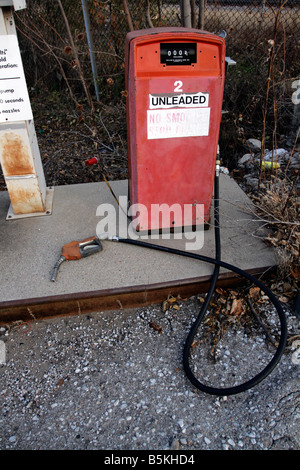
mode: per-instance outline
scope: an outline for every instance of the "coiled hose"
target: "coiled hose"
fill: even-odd
[[[205,256],[172,248],[161,246],[138,240],[114,237],[113,240],[123,243],[130,244],[192,258],[215,265],[211,280],[211,283],[203,304],[196,319],[191,328],[185,343],[183,353],[183,364],[186,375],[193,385],[198,389],[208,394],[220,396],[227,396],[237,394],[245,391],[253,387],[266,378],[274,369],[280,360],[285,348],[287,336],[287,327],[285,314],[279,301],[269,288],[257,279],[245,271],[235,266],[221,260],[220,226],[219,221],[219,175],[217,170],[216,175],[214,189],[214,214],[215,236],[215,258]],[[220,267],[225,268],[247,279],[260,288],[268,297],[271,302],[274,306],[279,316],[281,336],[276,350],[271,360],[260,373],[249,380],[239,385],[228,387],[217,388],[203,384],[194,375],[189,364],[190,349],[197,330],[206,312],[212,297],[214,293],[219,273]]]

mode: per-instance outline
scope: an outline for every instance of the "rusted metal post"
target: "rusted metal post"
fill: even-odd
[[[13,13],[13,8],[18,9],[26,8],[25,0],[0,0],[0,69],[1,73],[0,88],[0,161],[10,200],[11,205],[8,212],[7,219],[37,215],[49,215],[52,211],[52,190],[46,187],[45,179],[36,135],[29,97],[26,84],[16,31]]]

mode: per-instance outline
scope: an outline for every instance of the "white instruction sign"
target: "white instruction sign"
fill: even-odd
[[[149,95],[149,108],[152,109],[168,108],[179,107],[208,107],[209,93],[198,92],[198,93],[167,94],[163,94]]]
[[[18,41],[16,35],[0,35],[0,122],[3,123],[7,122],[29,120],[33,119],[31,106],[26,83]]]
[[[148,139],[161,139],[181,137],[209,136],[210,107],[206,107],[204,108],[181,108],[171,109],[147,110],[147,135]]]

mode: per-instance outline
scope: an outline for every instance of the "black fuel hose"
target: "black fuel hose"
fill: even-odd
[[[113,237],[114,240],[123,243],[130,244],[166,252],[199,260],[207,263],[214,264],[214,269],[211,280],[211,283],[203,304],[196,319],[191,328],[185,343],[183,353],[183,364],[185,372],[188,378],[195,387],[200,390],[211,395],[226,396],[237,394],[245,391],[253,387],[266,378],[274,369],[280,360],[285,348],[287,336],[287,326],[285,314],[279,301],[270,289],[252,275],[237,267],[221,260],[220,226],[219,221],[219,175],[216,173],[214,189],[214,215],[215,237],[215,258],[213,258],[198,254],[163,246],[153,244],[138,240],[117,237]],[[270,361],[261,372],[249,380],[239,385],[228,387],[217,388],[203,384],[194,375],[189,364],[190,349],[197,330],[206,312],[215,290],[220,268],[221,267],[236,273],[240,276],[245,278],[257,286],[266,294],[278,313],[281,335],[275,353]]]

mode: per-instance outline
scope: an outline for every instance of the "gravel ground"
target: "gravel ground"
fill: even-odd
[[[181,452],[205,450],[299,450],[299,427],[299,337],[298,320],[291,312],[287,314],[289,332],[287,349],[280,363],[265,380],[249,391],[236,395],[225,397],[212,396],[196,390],[183,373],[181,354],[184,342],[199,305],[199,298],[193,297],[178,303],[178,308],[165,310],[159,304],[138,309],[101,312],[1,326],[2,362],[0,369],[0,397],[2,410],[0,420],[0,448],[26,450],[113,450],[118,451],[152,450],[170,452],[176,450]],[[217,378],[219,386],[234,377],[237,381],[246,379],[241,371],[252,371],[270,355],[270,348],[259,328],[233,320],[220,335],[216,327],[207,321],[203,323],[204,339],[196,338],[192,354],[196,357],[198,370],[208,380]],[[276,320],[270,318],[269,329],[276,329]]]

